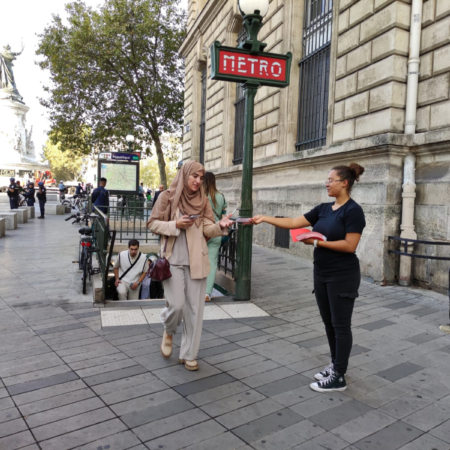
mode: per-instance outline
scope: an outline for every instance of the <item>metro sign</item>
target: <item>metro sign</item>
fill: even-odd
[[[254,83],[260,85],[279,87],[287,87],[289,83],[292,54],[281,55],[263,52],[252,54],[247,50],[229,47],[222,47],[220,42],[216,41],[211,47],[211,79],[241,83]]]

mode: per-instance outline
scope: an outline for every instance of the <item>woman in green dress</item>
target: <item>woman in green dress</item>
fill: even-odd
[[[204,176],[203,187],[212,207],[216,223],[219,222],[226,213],[227,204],[224,195],[217,190],[215,175],[211,172],[206,172]],[[222,237],[211,238],[207,243],[208,247],[209,258],[211,269],[207,279],[207,285],[205,301],[210,301],[213,288],[218,260],[220,246],[221,246]]]

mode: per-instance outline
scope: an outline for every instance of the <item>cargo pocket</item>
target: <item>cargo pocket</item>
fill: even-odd
[[[340,298],[349,298],[355,300],[359,297],[359,293],[358,292],[354,292],[352,293],[342,293],[338,294]]]

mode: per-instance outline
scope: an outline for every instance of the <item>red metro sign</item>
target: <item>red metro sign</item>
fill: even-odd
[[[289,85],[289,79],[292,56],[289,52],[287,55],[281,55],[270,53],[260,52],[251,55],[249,51],[235,48],[226,47],[222,47],[220,43],[216,41],[211,48],[212,65],[211,66],[211,79],[243,83],[247,82],[270,86],[285,87]]]

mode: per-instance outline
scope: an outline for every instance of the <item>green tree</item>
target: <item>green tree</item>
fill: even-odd
[[[161,183],[162,185],[160,175],[158,168],[157,158],[153,157],[140,162],[140,181],[144,183],[144,186],[151,187],[151,188],[158,187]],[[171,184],[177,173],[177,163],[174,161],[169,161],[166,165],[166,175],[167,185]]]
[[[54,178],[59,182],[59,180],[70,181],[74,180],[77,181],[82,179],[82,177],[86,171],[87,167],[84,161],[87,157],[84,157],[73,152],[61,151],[59,144],[53,144],[49,139],[43,149],[43,162],[48,161]]]
[[[57,15],[53,16],[52,22],[39,37],[40,41],[37,52],[42,58],[38,63],[41,68],[49,70],[51,83],[45,87],[49,99],[41,99],[41,103],[48,109],[52,132],[51,139],[53,144],[59,143],[62,151],[76,149],[79,153],[90,154],[94,147],[97,151],[125,150],[126,146],[124,138],[131,131],[136,137],[134,148],[150,156],[155,148],[161,182],[167,187],[166,164],[161,137],[163,133],[171,134],[179,131],[183,116],[183,92],[184,64],[177,52],[185,36],[185,13],[179,5],[180,0],[104,0],[103,5],[97,9],[92,9],[79,0],[66,5],[67,22]]]

